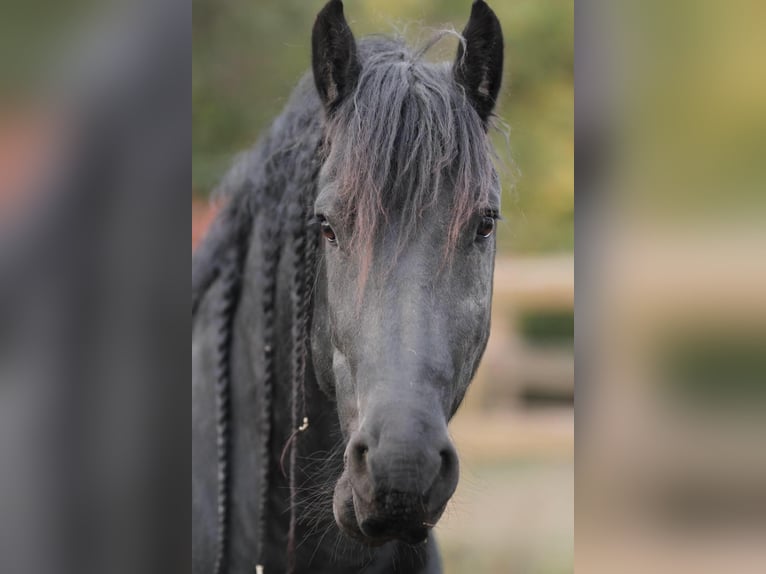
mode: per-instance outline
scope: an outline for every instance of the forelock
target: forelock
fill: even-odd
[[[435,64],[424,60],[424,50],[412,51],[400,40],[374,38],[361,41],[359,47],[362,69],[355,94],[340,107],[328,122],[326,136],[329,153],[326,176],[338,190],[337,215],[352,231],[351,241],[354,251],[369,259],[372,255],[374,237],[383,224],[398,224],[400,244],[406,241],[425,209],[437,202],[450,202],[451,220],[445,232],[445,244],[447,251],[454,248],[462,228],[477,210],[488,207],[492,193],[498,186],[491,143],[484,126],[462,89],[453,79],[451,63]],[[439,33],[425,46],[429,47],[446,34]]]

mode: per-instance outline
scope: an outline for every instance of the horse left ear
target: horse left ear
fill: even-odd
[[[494,110],[502,81],[504,53],[504,43],[501,25],[492,9],[482,0],[476,0],[473,4],[470,19],[463,33],[464,42],[460,44],[454,68],[456,82],[464,88],[467,95],[485,125]]]
[[[312,39],[312,65],[315,82],[320,98],[328,112],[332,113],[345,98],[354,91],[360,72],[360,65],[358,60],[356,42],[344,16],[343,4],[341,0],[331,0],[318,14],[313,30]]]

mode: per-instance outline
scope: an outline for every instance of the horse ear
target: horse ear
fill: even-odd
[[[360,73],[360,66],[357,56],[356,42],[344,16],[343,4],[341,0],[331,0],[319,13],[313,28],[312,41],[312,65],[315,82],[320,97],[328,113],[333,112],[338,106],[354,89]]]
[[[476,0],[473,4],[470,19],[463,33],[464,42],[460,44],[454,68],[456,82],[464,88],[467,96],[478,113],[482,121],[486,123],[495,107],[502,81],[504,52],[504,43],[501,25],[492,9],[482,0]]]

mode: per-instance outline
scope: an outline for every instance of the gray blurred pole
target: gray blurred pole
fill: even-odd
[[[186,480],[187,441],[181,441],[181,412],[186,413],[186,337],[188,333],[188,238],[191,137],[191,5],[180,0],[156,0],[117,7],[80,51],[74,67],[61,76],[70,80],[63,103],[68,134],[56,151],[58,159],[35,196],[36,208],[0,235],[0,531],[0,572],[54,573],[188,571],[187,554],[180,542],[189,500],[180,489],[180,479]]]

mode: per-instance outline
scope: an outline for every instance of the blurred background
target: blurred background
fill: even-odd
[[[503,221],[498,234],[499,250],[491,340],[481,368],[465,403],[451,426],[462,460],[460,487],[438,530],[448,574],[559,574],[573,571],[574,542],[574,261],[574,9],[572,0],[490,1],[502,24],[506,39],[506,74],[497,113],[510,127],[510,148],[502,134],[494,134],[503,176]],[[297,81],[310,67],[310,30],[323,1],[193,0],[193,32],[192,247],[199,240],[212,217],[207,198],[238,152],[250,147],[281,110]],[[347,0],[346,14],[357,38],[371,33],[402,34],[414,43],[428,37],[432,29],[448,26],[462,31],[470,13],[470,0]],[[452,60],[457,48],[456,40],[446,40],[434,53],[435,58]]]
[[[760,0],[611,2],[607,0],[578,0],[576,41],[577,197],[577,413],[576,570],[587,574],[766,572],[766,259],[766,71],[764,67],[766,4]]]

